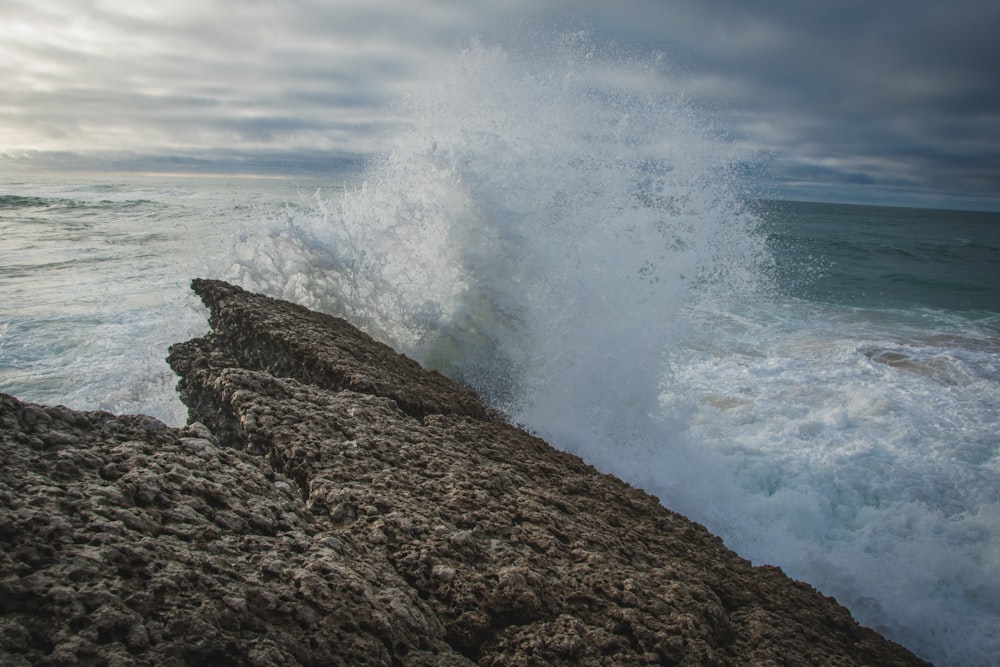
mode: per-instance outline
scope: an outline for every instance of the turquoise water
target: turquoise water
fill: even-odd
[[[779,281],[788,295],[843,305],[879,308],[925,308],[996,314],[1000,306],[1000,218],[998,213],[830,204],[820,205],[798,202],[761,202],[757,207],[766,223],[772,246],[779,257]]]

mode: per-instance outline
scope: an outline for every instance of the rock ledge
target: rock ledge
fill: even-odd
[[[0,664],[495,665],[729,665],[733,664],[910,665],[927,664],[858,623],[836,601],[770,567],[752,567],[699,525],[664,508],[652,497],[494,417],[474,395],[382,345],[341,320],[216,281],[195,280],[192,286],[211,310],[211,334],[171,347],[169,359],[193,423],[182,429],[169,428],[150,418],[36,406],[0,394],[0,444],[5,468],[0,484]]]

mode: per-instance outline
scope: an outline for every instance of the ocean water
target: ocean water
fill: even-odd
[[[184,423],[187,412],[174,393],[176,379],[163,361],[168,345],[205,332],[205,318],[188,288],[191,277],[212,274],[238,221],[252,220],[265,202],[288,199],[283,193],[296,191],[282,181],[143,175],[16,175],[0,175],[0,389],[26,400],[125,413],[144,412],[172,424]]]
[[[749,157],[704,114],[661,83],[662,59],[599,50],[574,36],[540,50],[513,50],[474,43],[390,112],[399,122],[389,150],[355,172],[276,178],[120,174],[0,175],[0,389],[26,400],[121,412],[146,412],[174,425],[186,419],[164,359],[168,345],[206,332],[205,313],[186,287],[194,276],[216,277],[347,318],[417,359],[475,387],[496,406],[555,445],[658,496],[665,505],[701,522],[747,559],[777,565],[843,603],[863,622],[940,665],[990,665],[1000,660],[1000,214],[761,200],[746,189]]]

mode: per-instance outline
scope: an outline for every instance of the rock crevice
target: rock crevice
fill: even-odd
[[[699,525],[666,509],[654,498],[493,416],[473,394],[366,336],[344,321],[216,281],[196,280],[192,286],[210,309],[211,334],[170,348],[170,359],[193,424],[170,430],[155,420],[27,405],[2,397],[4,474],[0,518],[0,654],[11,664],[79,662],[160,664],[535,665],[924,664],[907,651],[857,623],[836,601],[770,567],[752,567]]]

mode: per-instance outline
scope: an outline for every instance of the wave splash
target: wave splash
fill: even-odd
[[[755,290],[768,256],[754,216],[743,206],[736,183],[740,157],[733,144],[718,136],[683,97],[666,88],[662,60],[597,49],[585,35],[575,34],[526,54],[473,41],[452,64],[391,110],[401,123],[389,153],[373,161],[360,184],[332,200],[317,195],[312,213],[289,214],[263,248],[256,245],[230,275],[263,289],[345,315],[429,366],[470,384],[501,409],[528,424],[568,411],[598,435],[620,439],[656,412],[664,353],[679,322],[678,311],[694,294]]]
[[[994,521],[997,514],[978,496],[964,503],[960,515],[941,513],[944,496],[915,503],[906,488],[969,471],[912,455],[937,436],[911,418],[922,410],[908,405],[925,389],[878,371],[900,361],[881,353],[888,332],[857,333],[858,322],[841,330],[836,315],[814,313],[810,302],[776,296],[771,277],[777,274],[762,223],[743,201],[743,175],[748,156],[666,83],[664,60],[595,47],[585,35],[574,35],[516,50],[476,42],[389,111],[396,122],[390,150],[370,163],[358,182],[333,192],[317,192],[237,239],[226,280],[345,317],[419,361],[473,386],[490,402],[552,443],[663,498],[664,504],[705,524],[748,558],[777,564],[844,601],[863,622],[936,659],[974,662],[990,648],[988,620],[995,607],[969,591],[984,586],[976,566],[992,551],[987,538],[957,539]],[[924,574],[908,572],[912,552],[941,554]],[[889,445],[913,430],[912,441],[898,457]],[[942,611],[952,619],[940,629]]]

